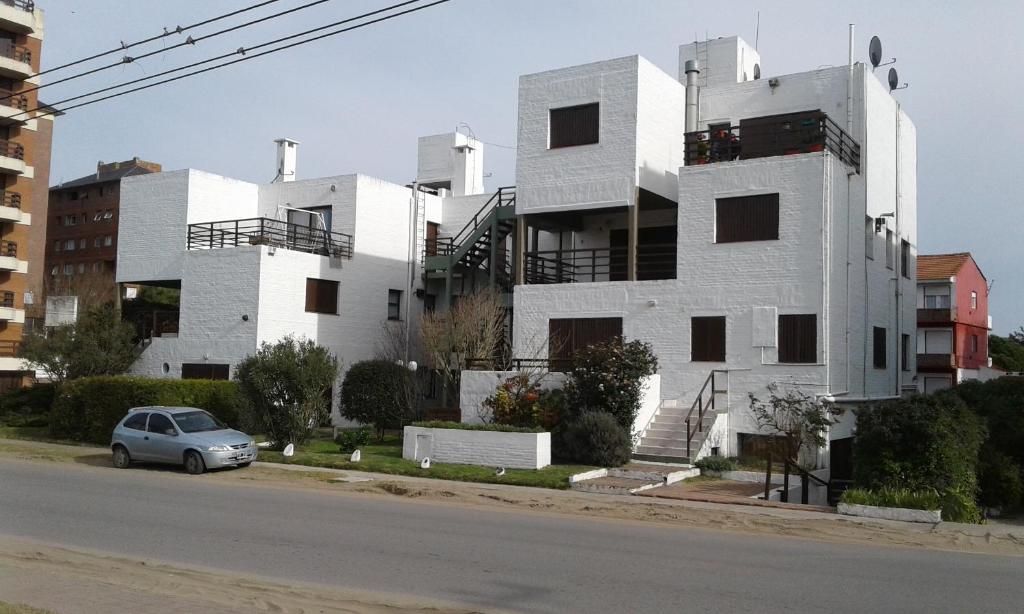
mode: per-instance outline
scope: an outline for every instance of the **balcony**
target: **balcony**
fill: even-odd
[[[946,308],[921,308],[917,309],[917,320],[919,325],[923,324],[936,325],[947,325],[954,322],[952,308]]]
[[[917,366],[918,370],[948,370],[955,367],[954,354],[917,354]]]
[[[8,40],[4,39],[0,39],[0,77],[5,77],[10,79],[21,80],[30,78],[34,73],[32,66],[32,52],[25,46],[13,44]],[[2,0],[0,0],[0,5],[2,5]]]
[[[0,241],[0,270],[5,271],[19,271],[20,263],[17,257],[17,243],[10,241]]]
[[[619,281],[627,281],[627,247],[599,247],[584,249],[529,251],[524,254],[526,284],[544,284]],[[676,244],[648,244],[640,243],[637,248],[637,280],[676,279]]]
[[[29,34],[34,32],[37,28],[34,11],[35,5],[34,0],[0,0],[0,28],[24,34]]]
[[[685,162],[687,166],[816,152],[829,151],[860,173],[860,145],[824,113],[819,110],[762,117],[741,120],[739,126],[724,125],[712,126],[707,130],[685,134],[686,145]]]
[[[0,139],[0,172],[20,175],[26,171],[26,165],[24,159],[24,150],[23,146],[16,142]]]
[[[5,291],[0,294],[0,321],[18,323],[24,323],[24,309],[15,309],[15,293],[10,291]]]
[[[27,96],[15,93],[8,90],[0,89],[0,126],[5,125],[23,125],[28,121],[29,117],[27,112],[29,107],[29,100]]]
[[[254,245],[261,245],[337,258],[351,259],[353,252],[353,237],[347,234],[331,232],[302,225],[293,224],[270,218],[252,218],[248,219],[189,224],[187,244],[189,250],[215,249]]]
[[[21,196],[19,193],[0,191],[0,221],[5,222],[20,222],[22,219],[21,204]]]

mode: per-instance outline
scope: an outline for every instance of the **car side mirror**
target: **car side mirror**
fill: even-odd
[[[177,436],[177,433],[175,429],[171,428],[164,430],[165,435],[173,436]]]

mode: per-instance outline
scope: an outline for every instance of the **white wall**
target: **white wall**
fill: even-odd
[[[551,433],[525,433],[429,428],[408,426],[404,429],[403,444],[403,458],[419,461],[428,456],[433,462],[465,464],[525,469],[540,469],[551,464]]]
[[[760,64],[760,56],[754,48],[738,36],[729,36],[707,41],[699,41],[679,46],[679,81],[685,84],[685,63],[689,60],[699,59],[701,73],[698,82],[702,87],[724,85],[753,80],[755,75],[755,65]]]

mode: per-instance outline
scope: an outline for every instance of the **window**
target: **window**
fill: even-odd
[[[97,273],[102,272],[103,267],[103,263],[99,261],[97,261],[93,263],[93,272]]]
[[[103,212],[101,211],[97,211],[93,217],[93,221],[101,221],[103,217]]]
[[[904,278],[910,278],[910,246],[909,242],[905,240],[901,240],[900,263],[901,269],[901,273]]]
[[[59,265],[54,265],[51,269],[51,276],[57,276],[59,273]]]
[[[691,360],[697,362],[724,362],[726,357],[726,318],[722,315],[712,317],[691,317]]]
[[[894,234],[892,230],[887,229],[886,232],[885,255],[886,263],[886,267],[891,270],[894,266]]]
[[[875,368],[882,369],[886,369],[887,357],[887,350],[886,346],[887,338],[887,329],[880,327],[873,327],[873,364]]]
[[[902,334],[901,339],[901,369],[905,372],[910,370],[909,362],[910,348],[910,334]]]
[[[67,239],[65,242],[64,249],[67,251],[74,251],[76,248],[76,243],[74,239]]]
[[[181,379],[188,379],[229,380],[229,364],[196,363],[182,363]]]
[[[73,191],[69,193],[69,199],[72,200],[78,200],[79,198],[79,192],[77,191]]]
[[[113,217],[113,211],[109,209],[104,212],[103,217],[104,220],[111,220]]]
[[[599,103],[594,103],[550,110],[549,123],[549,145],[550,149],[590,144],[599,142]]]
[[[135,413],[127,419],[123,424],[124,427],[130,429],[144,431],[146,428],[147,419],[150,415],[147,413]]]
[[[74,265],[72,264],[68,263],[66,264],[65,264],[63,269],[66,276],[70,276],[73,275],[74,271]]]
[[[564,370],[572,357],[576,352],[592,344],[606,342],[622,335],[622,328],[623,322],[621,317],[611,317],[609,318],[566,318],[549,320],[548,352],[551,362],[551,370]]]
[[[58,240],[54,242],[53,248],[55,252],[57,252],[61,251],[62,245],[62,241]]]
[[[81,238],[79,242],[79,249],[86,249],[87,247],[87,239],[85,238]]]
[[[76,225],[77,218],[76,215],[66,215],[64,219],[64,226],[72,226]]]
[[[335,281],[311,278],[307,278],[306,285],[306,292],[305,311],[314,313],[333,314],[338,314],[338,300],[339,282]]]
[[[816,314],[802,314],[798,315],[779,315],[778,320],[778,363],[817,363],[817,333]]]
[[[972,291],[971,293],[970,300],[970,308],[973,309],[977,309],[977,296],[978,296],[976,291]]]
[[[80,274],[84,274],[86,270],[86,266],[85,263],[79,263],[78,266],[78,273]]]
[[[168,435],[172,435],[177,434],[177,431],[168,417],[162,414],[156,413],[150,414],[147,431],[151,433],[156,433]]]
[[[865,219],[865,257],[868,259],[874,259],[874,221],[872,217],[868,216]]]
[[[94,248],[98,248],[101,247],[102,237],[98,236],[94,238],[93,245]]]
[[[949,309],[951,304],[950,291],[950,287],[948,286],[924,286],[924,308],[929,309]]]
[[[716,199],[716,243],[769,240],[777,240],[779,227],[779,193]]]
[[[979,340],[978,335],[974,334],[971,337],[971,353],[977,353],[979,346]]]
[[[401,320],[401,303],[402,291],[391,289],[388,292],[388,305],[387,320]]]
[[[436,296],[431,294],[424,294],[424,303],[423,305],[424,313],[431,313],[435,311],[436,307]]]
[[[112,235],[106,235],[104,238],[104,246],[107,247],[111,247],[113,244],[113,239]]]

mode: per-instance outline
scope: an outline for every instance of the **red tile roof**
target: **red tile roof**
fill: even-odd
[[[961,253],[929,255],[919,255],[917,259],[917,279],[921,281],[944,280],[956,275],[962,267],[972,257],[969,252]]]

